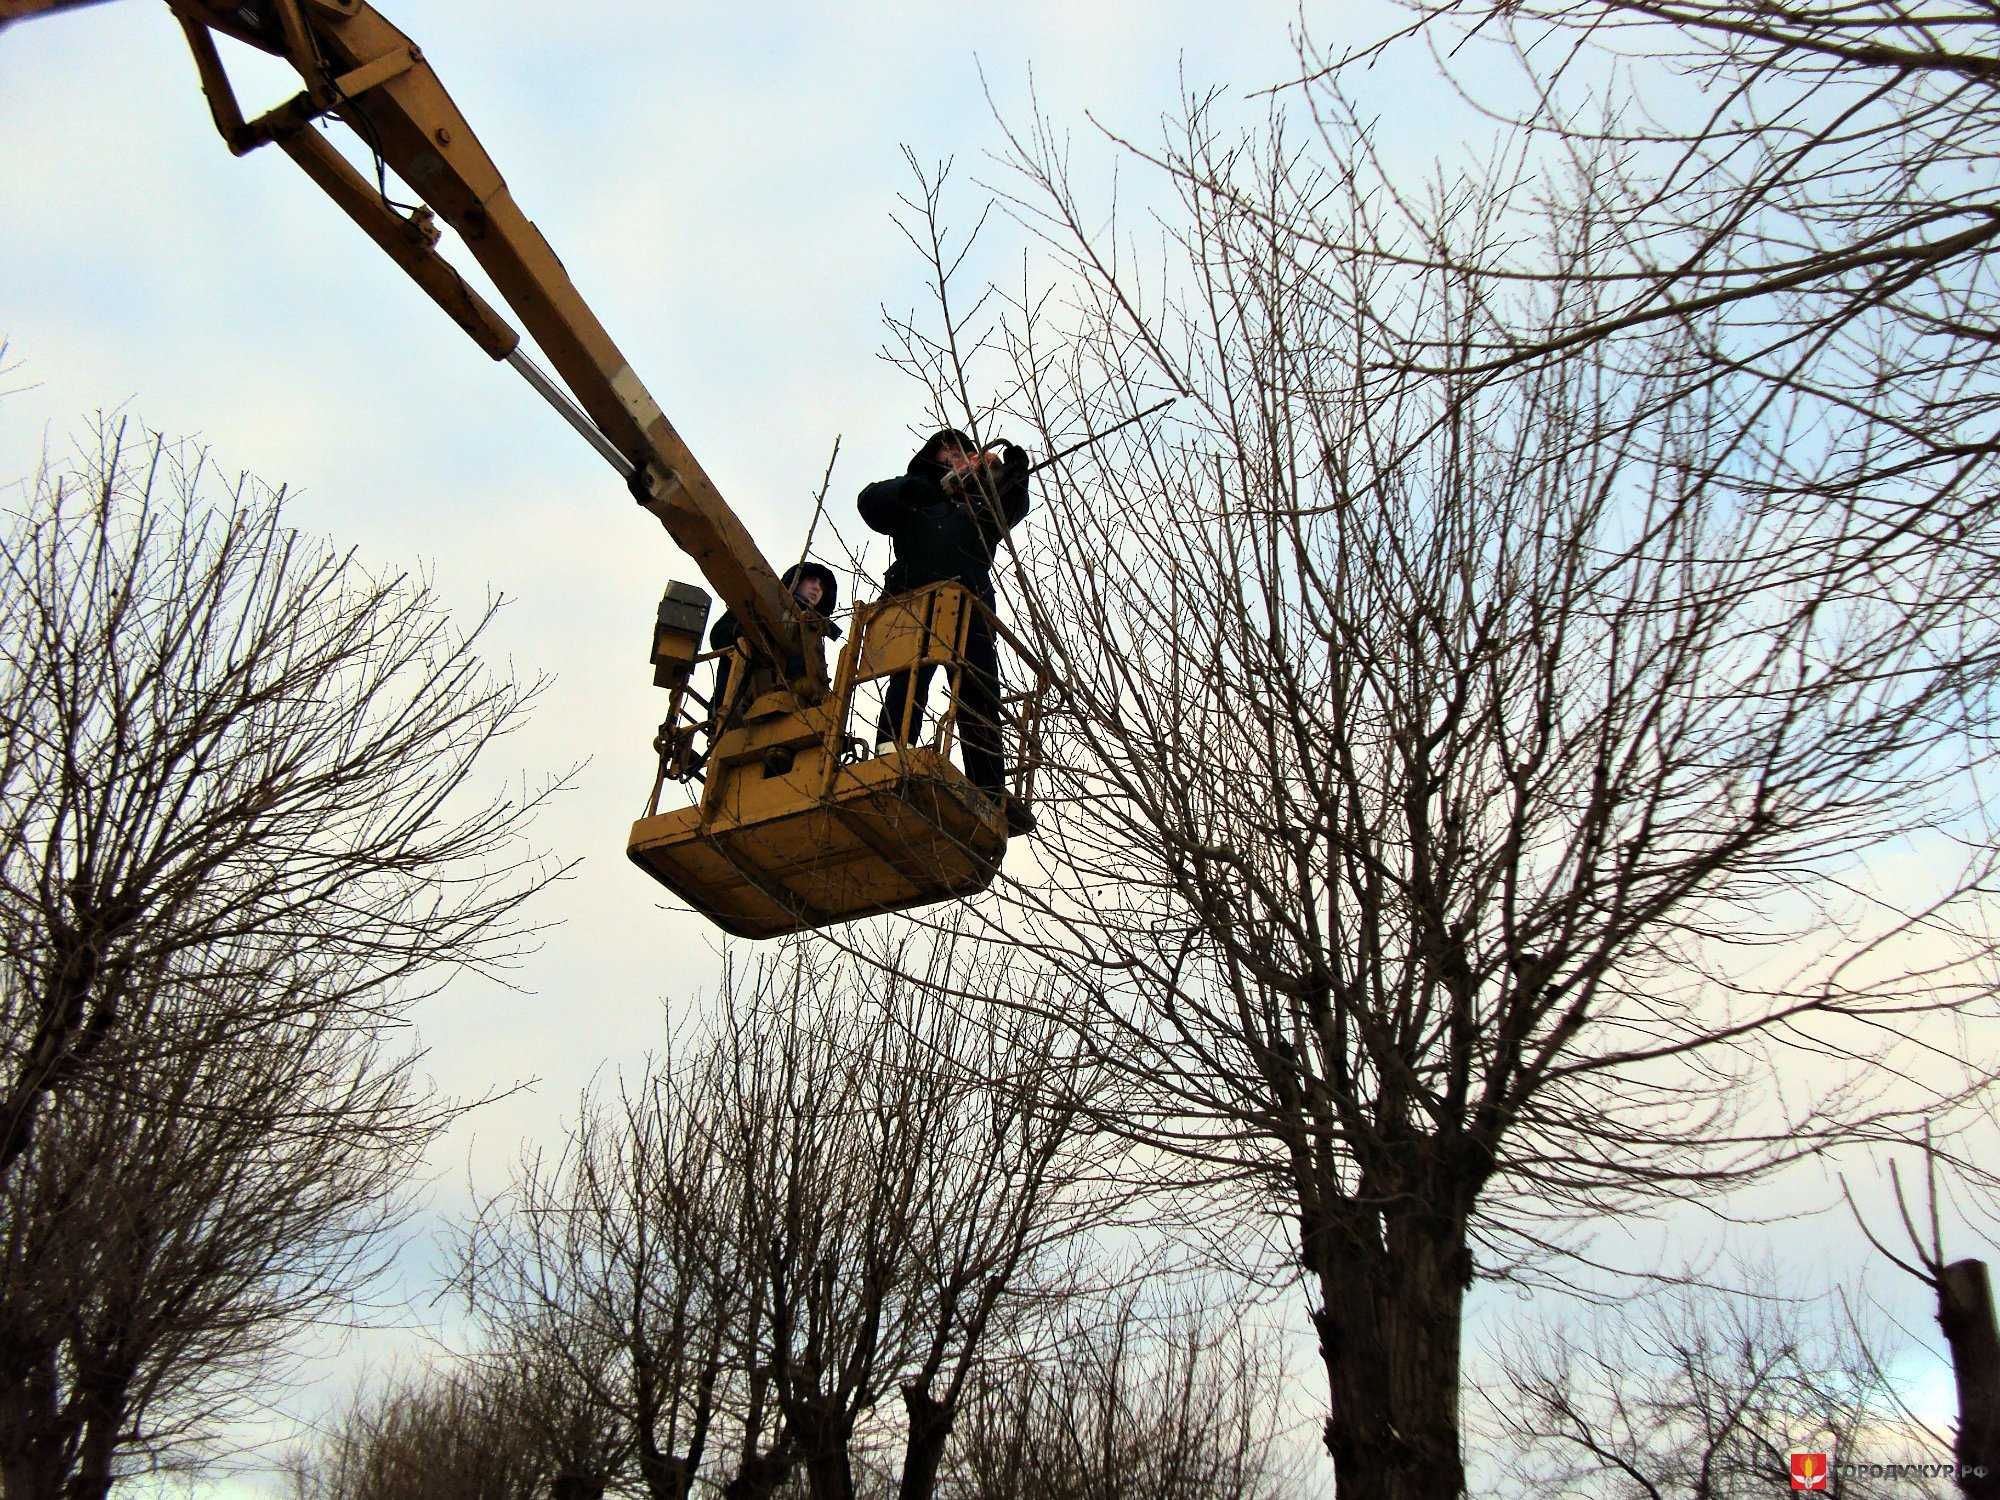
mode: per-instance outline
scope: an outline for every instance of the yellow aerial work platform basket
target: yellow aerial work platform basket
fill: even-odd
[[[943,583],[857,607],[827,700],[806,705],[741,647],[701,656],[676,653],[667,640],[671,589],[655,649],[656,679],[674,690],[660,738],[661,764],[646,814],[632,826],[628,857],[690,905],[733,935],[764,938],[976,893],[991,884],[1008,840],[1005,808],[968,780],[947,756],[958,724],[968,636],[976,614],[1032,669],[1030,654],[973,593],[957,583]],[[942,669],[949,695],[929,735],[914,743],[905,728],[895,749],[875,755],[872,714],[859,738],[849,731],[859,689],[927,665]],[[1001,697],[1001,733],[1013,771],[1009,795],[1027,801],[1036,758],[1037,722],[1045,679],[1038,670],[1031,690]],[[700,784],[694,805],[661,813],[659,801],[669,779]],[[693,689],[692,669],[708,660],[720,661],[723,683],[706,704]],[[916,693],[906,694],[904,725]]]

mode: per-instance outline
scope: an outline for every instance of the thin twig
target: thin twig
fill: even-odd
[[[798,565],[802,567],[809,557],[814,535],[824,510],[825,499],[830,485],[831,475],[838,456],[843,435],[837,434],[821,483],[815,496],[815,510],[800,555]]]

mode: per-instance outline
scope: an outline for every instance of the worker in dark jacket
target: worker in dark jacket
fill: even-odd
[[[781,580],[803,613],[816,617],[823,635],[838,640],[842,631],[831,619],[838,606],[838,582],[831,570],[817,563],[803,562],[787,569]],[[723,650],[735,644],[741,633],[734,611],[725,611],[710,630],[709,645],[711,650]],[[711,701],[712,720],[723,711],[729,666],[735,658],[723,658],[716,663],[715,685]],[[804,664],[800,657],[785,662],[785,681],[793,680],[803,674]],[[754,692],[739,695],[738,707],[748,703]]]
[[[905,475],[869,485],[859,496],[859,510],[866,524],[892,538],[893,560],[884,581],[893,594],[948,580],[964,584],[991,611],[995,605],[991,571],[999,542],[1029,509],[1028,460],[1024,450],[1007,443],[999,454],[979,450],[963,433],[948,429],[934,433],[910,460]],[[1034,824],[1026,806],[1006,796],[997,652],[989,615],[976,610],[966,637],[966,664],[960,687],[960,733],[967,776],[1006,809],[1010,833],[1027,832]],[[877,751],[894,748],[906,703],[910,703],[910,732],[913,739],[921,725],[932,666],[926,665],[891,679],[878,724]]]

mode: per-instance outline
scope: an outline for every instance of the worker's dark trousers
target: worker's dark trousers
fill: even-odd
[[[967,628],[966,661],[961,677],[957,726],[967,777],[996,800],[1005,790],[1004,742],[1001,726],[1000,693],[996,645],[991,625],[983,613],[975,613]],[[890,679],[878,725],[878,741],[895,738],[903,710],[915,677],[915,697],[910,720],[910,743],[916,742],[924,719],[925,703],[935,664],[927,664]]]

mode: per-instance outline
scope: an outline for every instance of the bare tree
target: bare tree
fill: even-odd
[[[1149,1315],[1137,1294],[1125,1293],[1097,1319],[1083,1306],[1064,1311],[1059,1335],[1043,1356],[988,1366],[975,1381],[940,1491],[959,1500],[1271,1500],[1297,1492],[1296,1464],[1282,1455],[1282,1370],[1271,1347],[1253,1337],[1243,1323],[1196,1309]]]
[[[1023,1319],[1065,1305],[1102,1274],[1089,1264],[1103,1253],[1091,1236],[1117,1222],[1128,1196],[1115,1181],[1116,1143],[1090,1134],[1081,1106],[1094,1089],[1092,1073],[1061,1027],[1046,1018],[1049,972],[957,939],[923,949],[928,961],[913,974],[908,941],[893,951],[876,982],[880,1013],[896,1036],[897,1068],[917,1107],[922,1156],[913,1275],[904,1296],[912,1335],[899,1389],[907,1421],[898,1500],[929,1500],[970,1379],[990,1360],[993,1345]]]
[[[624,1351],[615,1343],[552,1317],[510,1325],[473,1360],[483,1379],[508,1392],[507,1415],[550,1476],[550,1500],[601,1500],[608,1491],[631,1492],[625,1481],[634,1466],[636,1428],[602,1398]]]
[[[518,1391],[500,1366],[484,1365],[436,1370],[355,1398],[318,1443],[293,1453],[289,1463],[291,1500],[544,1500],[551,1477],[547,1462],[522,1425],[516,1408]]]
[[[929,1497],[968,1381],[1023,1311],[1070,1288],[1072,1246],[1106,1214],[1110,1195],[1089,1182],[1098,1147],[1079,1130],[1075,1104],[1047,1103],[1084,1093],[1074,1052],[1057,1047],[1060,1031],[1017,1008],[975,1009],[956,998],[1012,983],[1011,966],[944,943],[903,950],[880,968],[799,947],[726,978],[713,1032],[688,1036],[630,1087],[591,1091],[560,1155],[528,1157],[511,1191],[484,1207],[468,1238],[460,1284],[496,1341],[528,1326],[627,1433],[641,1480],[654,1500],[688,1495],[706,1464],[732,1496],[771,1495],[797,1472],[818,1498],[857,1493],[857,1444],[875,1451],[891,1441],[875,1407],[900,1388],[904,1418],[898,1494]]]
[[[157,439],[127,447],[121,420],[74,469],[44,471],[0,551],[0,696],[9,728],[0,757],[0,956],[9,974],[0,1012],[0,1177],[30,1145],[44,1101],[66,1088],[114,1086],[94,1059],[162,987],[227,989],[242,1002],[244,1031],[328,1008],[392,1018],[455,972],[502,968],[530,936],[519,903],[554,874],[522,841],[538,796],[477,798],[469,784],[476,756],[517,722],[536,690],[488,675],[473,649],[484,619],[461,633],[425,584],[406,575],[371,576],[350,556],[285,529],[277,497],[241,478],[211,505],[207,453]],[[169,1022],[150,1016],[146,1033],[159,1047],[175,1046]]]
[[[176,1048],[160,1053],[114,1035],[98,1054],[120,1077],[117,1091],[58,1091],[45,1106],[45,1124],[0,1188],[0,1482],[10,1496],[101,1500],[117,1477],[196,1457],[231,1414],[268,1393],[291,1338],[306,1321],[343,1313],[373,1279],[399,1215],[399,1194],[427,1144],[458,1112],[421,1086],[414,1054],[391,1055],[373,1033],[347,1025],[333,1009],[244,1033],[239,1022],[249,1000],[236,989],[206,989],[176,997]]]
[[[1483,1388],[1470,1424],[1487,1437],[1501,1492],[1530,1497],[1646,1496],[1648,1500],[1723,1500],[1790,1492],[1794,1452],[1818,1453],[1839,1472],[1837,1492],[1854,1500],[1951,1494],[1947,1444],[1909,1411],[1889,1370],[1888,1346],[1878,1331],[1864,1329],[1851,1306],[1786,1295],[1799,1278],[1790,1269],[1767,1263],[1742,1280],[1756,1291],[1728,1292],[1690,1280],[1645,1300],[1606,1307],[1584,1325],[1537,1323],[1515,1331],[1498,1354],[1502,1374]]]
[[[1744,0],[1414,0],[1406,35],[1336,57],[1311,56],[1300,90],[1343,141],[1368,149],[1344,83],[1398,40],[1427,42],[1441,79],[1504,126],[1531,126],[1538,142],[1508,194],[1516,210],[1569,223],[1589,244],[1580,266],[1536,233],[1474,245],[1454,236],[1407,199],[1400,255],[1454,268],[1496,311],[1491,324],[1463,342],[1435,341],[1407,351],[1411,366],[1495,377],[1590,347],[1612,362],[1642,359],[1658,326],[1700,328],[1679,375],[1687,391],[1720,379],[1742,389],[1792,441],[1757,481],[1768,502],[1836,517],[1823,539],[1837,565],[1865,568],[1877,550],[1900,551],[1916,541],[1986,569],[1997,524],[1992,501],[2000,210],[1993,116],[2000,20],[1987,7],[1937,7],[1891,0],[1771,6]],[[1322,243],[1374,255],[1382,244],[1333,234]],[[1544,296],[1550,286],[1582,284],[1587,298]],[[1394,197],[1393,173],[1375,182]]]
[[[1180,205],[1147,262],[1070,189],[1064,146],[1044,120],[1011,138],[1011,205],[1051,251],[1063,296],[1023,290],[1012,312],[1018,407],[1052,450],[1176,390],[1189,392],[1166,441],[1121,436],[1048,475],[1039,536],[1016,577],[1030,637],[1055,679],[1039,787],[1055,823],[995,914],[994,936],[1056,959],[1077,1039],[1122,1083],[1091,1110],[1202,1194],[1219,1243],[1286,1224],[1310,1295],[1331,1397],[1325,1434],[1343,1497],[1459,1495],[1460,1310],[1475,1273],[1514,1274],[1563,1246],[1564,1224],[1738,1182],[1863,1128],[1897,1128],[1931,1105],[1912,1068],[1929,1022],[1984,995],[1971,970],[1913,952],[1982,881],[1973,869],[1919,911],[1853,894],[1867,852],[1928,829],[1952,832],[1993,693],[1991,615],[1958,558],[1922,544],[1867,549],[1868,526],[1768,502],[1799,446],[1753,382],[1690,381],[1713,340],[1695,311],[1610,356],[1529,363],[1511,380],[1425,364],[1429,351],[1490,345],[1502,318],[1478,276],[1416,251],[1391,264],[1396,231],[1364,156],[1316,152],[1284,128],[1231,140],[1197,99],[1168,149]],[[1424,207],[1438,233],[1486,252],[1521,232],[1500,191],[1446,180]],[[1547,227],[1572,317],[1598,298],[1586,225]],[[1796,1041],[1818,1052],[1809,1096],[1776,1090],[1782,1049]]]
[[[1886,1259],[1925,1286],[1934,1300],[1936,1319],[1949,1347],[1957,1394],[1958,1423],[1951,1449],[1957,1467],[1959,1487],[1970,1500],[1991,1500],[2000,1494],[2000,1330],[1986,1262],[1968,1257],[1947,1262],[1940,1213],[1940,1155],[1927,1122],[1921,1143],[1925,1172],[1925,1221],[1921,1229],[1906,1198],[1897,1162],[1888,1162],[1895,1201],[1908,1246],[1907,1257],[1887,1247],[1863,1218],[1843,1178],[1843,1195],[1869,1243]]]
[[[492,1347],[503,1350],[531,1343],[619,1434],[617,1459],[605,1467],[622,1477],[633,1470],[651,1500],[685,1500],[702,1471],[725,1376],[736,1379],[734,1342],[751,1293],[732,1254],[730,1185],[725,1163],[706,1151],[710,1117],[724,1100],[707,1087],[714,1075],[675,1070],[669,1063],[649,1065],[633,1087],[590,1091],[560,1154],[528,1153],[510,1191],[486,1204],[466,1234],[457,1282]],[[747,1418],[753,1450],[762,1423]]]
[[[630,1434],[577,1374],[566,1330],[514,1328],[505,1345],[357,1395],[314,1440],[292,1451],[286,1463],[293,1500],[413,1500],[433,1496],[471,1500],[601,1500],[607,1493],[636,1494],[629,1482]]]
[[[962,951],[946,941],[875,968],[850,961],[817,972],[798,966],[765,994],[778,1002],[762,1018],[730,1017],[727,1032],[739,1094],[720,1148],[741,1164],[749,1259],[768,1309],[768,1358],[774,1389],[816,1500],[846,1500],[855,1493],[849,1450],[860,1420],[886,1390],[900,1386],[907,1419],[899,1496],[928,1497],[967,1381],[1010,1308],[1068,1287],[1062,1249],[1104,1210],[1077,1193],[1098,1150],[1077,1129],[1077,1097],[1089,1091],[1054,1029],[1024,1019],[994,1027],[950,1001],[952,995],[993,997],[1018,979],[1004,956],[962,964]]]
[[[503,965],[529,936],[518,903],[554,873],[521,844],[535,798],[466,802],[473,757],[516,720],[531,693],[488,677],[429,591],[406,578],[371,579],[350,559],[283,529],[277,498],[241,479],[218,510],[204,501],[206,458],[156,438],[134,453],[113,426],[75,471],[45,471],[8,534],[0,599],[0,696],[9,728],[0,752],[0,1254],[0,1465],[9,1494],[96,1500],[121,1473],[193,1452],[254,1381],[269,1378],[289,1333],[361,1291],[396,1215],[396,1190],[455,1107],[426,1090],[386,1036],[422,995],[453,972]]]

